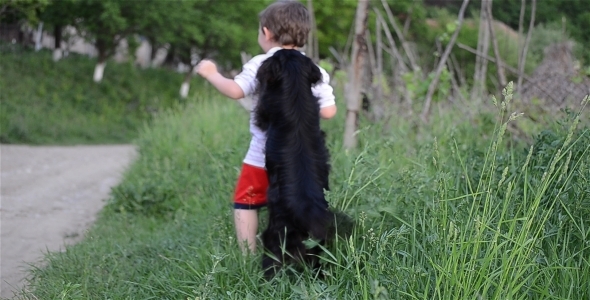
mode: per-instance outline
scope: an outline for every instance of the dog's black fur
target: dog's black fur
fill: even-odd
[[[330,170],[329,153],[325,145],[325,134],[320,128],[320,110],[318,100],[312,93],[311,87],[322,79],[322,75],[318,67],[307,57],[298,51],[282,49],[278,51],[261,65],[257,74],[260,98],[255,111],[255,124],[266,132],[267,138],[265,149],[266,159],[266,167],[269,179],[268,200],[269,223],[262,235],[262,240],[265,250],[262,263],[266,278],[273,277],[280,266],[287,262],[306,263],[315,269],[319,267],[320,246],[315,246],[307,249],[303,242],[310,238],[322,244],[326,240],[330,226],[334,219],[334,215],[329,209],[323,191],[329,189],[328,178]]]

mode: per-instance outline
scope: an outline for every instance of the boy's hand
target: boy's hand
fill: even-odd
[[[233,99],[239,99],[244,97],[244,93],[240,86],[233,80],[226,78],[218,72],[216,65],[211,61],[206,59],[201,61],[194,67],[193,72],[198,74],[203,77],[209,82],[218,90],[223,94]]]
[[[206,79],[210,77],[212,75],[218,73],[216,65],[211,61],[206,59],[201,61],[195,66],[194,71],[195,72]]]
[[[324,107],[320,109],[320,117],[324,119],[330,119],[336,115],[337,109],[336,105],[332,105],[330,106]]]

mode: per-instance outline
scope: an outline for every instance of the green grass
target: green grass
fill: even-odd
[[[144,122],[148,122],[160,111],[182,104],[177,94],[184,75],[169,71],[152,69],[140,70],[129,63],[121,64],[108,62],[103,81],[98,84],[91,81],[96,60],[73,54],[58,62],[53,62],[49,51],[35,52],[25,49],[14,49],[3,43],[0,48],[0,143],[50,144],[83,144],[128,143],[138,136],[138,129]]]
[[[394,118],[383,135],[383,124],[364,124],[359,132],[360,148],[354,151],[343,151],[341,143],[343,111],[333,120],[324,122],[332,157],[331,190],[328,196],[331,204],[354,217],[357,225],[349,239],[336,239],[322,256],[326,278],[319,280],[310,272],[284,272],[270,282],[262,280],[259,255],[243,258],[235,241],[230,200],[241,162],[249,142],[247,114],[236,104],[219,96],[190,98],[185,107],[167,110],[141,129],[137,142],[140,156],[112,193],[112,198],[82,242],[59,253],[49,253],[46,268],[33,270],[29,292],[21,295],[22,299],[585,299],[590,297],[590,140],[590,129],[579,124],[580,114],[576,113],[536,134],[532,145],[513,144],[506,130],[508,123],[490,121],[473,127],[471,120],[460,120],[452,110],[433,116],[432,124],[414,128],[411,122]],[[497,120],[514,119],[507,117],[506,102],[498,104]]]

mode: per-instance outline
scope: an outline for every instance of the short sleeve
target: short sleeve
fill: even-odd
[[[242,72],[235,76],[234,81],[239,85],[243,92],[244,96],[248,96],[254,93],[256,88],[256,74],[258,69],[260,65],[260,57],[256,56],[246,63],[242,68]]]
[[[312,92],[314,96],[318,97],[319,104],[321,109],[322,108],[330,106],[335,105],[335,97],[333,92],[333,88],[330,85],[330,76],[323,68],[319,67],[323,77],[321,82],[312,87]]]

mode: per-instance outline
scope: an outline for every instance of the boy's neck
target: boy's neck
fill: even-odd
[[[294,45],[286,45],[274,44],[276,45],[272,45],[266,52],[267,54],[271,49],[275,48],[288,49],[296,49],[298,48]]]

